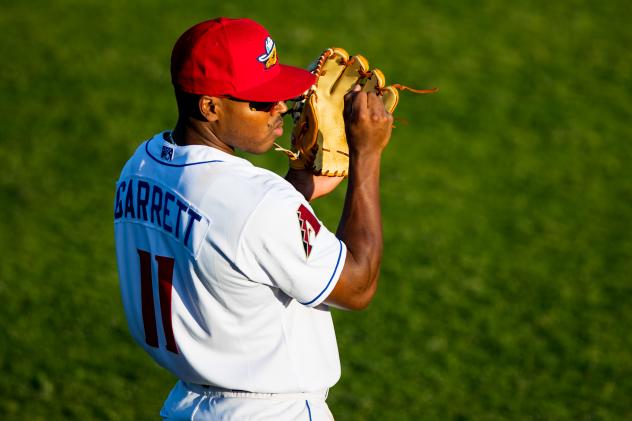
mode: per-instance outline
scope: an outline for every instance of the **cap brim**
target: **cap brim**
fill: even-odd
[[[244,91],[232,93],[235,98],[250,101],[268,102],[283,101],[295,98],[302,94],[316,82],[316,76],[306,70],[293,66],[278,64],[280,67],[280,71],[276,77],[262,84]]]

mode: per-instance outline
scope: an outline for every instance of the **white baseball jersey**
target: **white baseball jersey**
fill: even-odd
[[[256,167],[246,160],[207,146],[175,146],[165,140],[166,132],[158,134],[140,146],[124,167],[117,184],[114,208],[116,248],[122,300],[132,336],[158,363],[186,382],[254,392],[273,393],[309,392],[329,388],[339,380],[340,367],[333,323],[327,306],[322,303],[336,285],[346,257],[346,246],[318,220],[308,202],[285,180],[272,172]]]

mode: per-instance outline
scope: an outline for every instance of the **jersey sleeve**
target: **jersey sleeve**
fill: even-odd
[[[317,219],[311,206],[296,192],[283,190],[269,192],[260,202],[245,225],[241,234],[236,259],[237,267],[252,281],[276,287],[302,304],[311,307],[319,305],[331,292],[338,281],[346,256],[346,246]]]

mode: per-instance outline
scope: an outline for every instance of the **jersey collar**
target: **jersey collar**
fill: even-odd
[[[162,165],[173,167],[181,167],[222,162],[229,162],[237,164],[252,166],[252,163],[242,158],[227,153],[216,148],[204,145],[189,145],[181,146],[175,145],[165,140],[168,136],[168,130],[155,135],[145,143],[145,152],[154,161]],[[170,151],[165,151],[166,147]]]

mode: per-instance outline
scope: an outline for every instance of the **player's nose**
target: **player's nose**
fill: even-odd
[[[274,106],[273,111],[275,112],[279,112],[277,113],[283,114],[288,111],[288,107],[284,101],[280,101]]]

